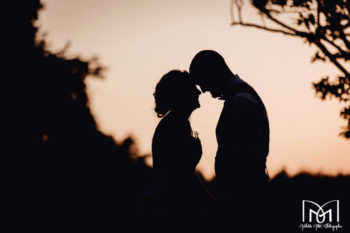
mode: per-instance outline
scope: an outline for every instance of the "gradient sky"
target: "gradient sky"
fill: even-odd
[[[311,83],[327,75],[336,75],[338,71],[330,64],[310,63],[311,57],[316,50],[298,39],[248,28],[230,27],[230,0],[54,0],[43,1],[47,7],[41,12],[38,24],[41,28],[41,32],[48,32],[47,38],[52,50],[57,51],[68,42],[72,42],[68,54],[89,58],[96,55],[107,68],[104,80],[87,80],[91,108],[101,131],[114,136],[117,142],[129,134],[136,137],[140,152],[148,154],[151,150],[151,142],[154,130],[159,120],[153,111],[154,105],[153,93],[156,84],[162,75],[173,69],[188,70],[191,60],[196,53],[204,49],[212,49],[218,51],[225,59],[231,70],[254,87],[263,99],[268,111],[271,130],[270,152],[267,163],[268,171],[272,176],[284,168],[292,175],[300,171],[321,172],[328,174],[350,173],[350,142],[339,137],[340,127],[347,123],[338,116],[342,105],[335,100],[323,102],[316,96]],[[203,145],[203,157],[198,167],[208,179],[214,175],[214,160],[217,147],[215,129],[223,102],[213,98],[207,93],[200,96],[201,108],[195,111],[191,118],[192,129],[198,131]],[[254,10],[248,8],[243,18],[255,21],[259,20]]]

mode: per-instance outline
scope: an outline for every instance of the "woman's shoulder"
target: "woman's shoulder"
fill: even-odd
[[[190,128],[189,122],[184,121],[180,121],[171,115],[167,115],[163,118],[160,121],[156,129],[155,133],[162,134],[179,134],[186,133]]]

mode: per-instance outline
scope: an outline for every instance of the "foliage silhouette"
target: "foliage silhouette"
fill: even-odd
[[[240,25],[247,27],[252,27],[271,32],[278,33],[303,39],[310,45],[316,46],[317,50],[311,61],[313,62],[318,61],[330,63],[337,67],[341,74],[337,75],[334,80],[330,80],[329,76],[324,77],[317,83],[313,83],[313,87],[323,101],[328,97],[334,97],[341,102],[347,103],[350,99],[350,72],[349,68],[350,54],[350,1],[346,0],[334,0],[330,1],[322,0],[252,0],[251,5],[257,9],[262,19],[263,24],[244,22],[242,16],[243,0],[231,0],[232,26]],[[340,112],[341,117],[345,119],[347,123],[340,135],[346,138],[350,139],[350,104]],[[234,17],[234,11],[238,11],[238,16]],[[270,23],[268,26],[266,22]]]
[[[131,215],[136,207],[138,198],[146,181],[150,168],[145,165],[144,158],[136,152],[133,138],[128,138],[120,143],[100,131],[90,110],[85,82],[87,78],[102,78],[104,68],[99,63],[97,59],[84,59],[77,57],[70,58],[66,54],[64,49],[58,53],[50,51],[45,41],[45,37],[40,37],[36,23],[38,12],[44,6],[38,1],[25,1],[15,22],[15,30],[13,46],[18,49],[20,56],[15,53],[17,59],[9,59],[13,65],[12,74],[13,80],[22,80],[16,91],[18,113],[14,114],[20,117],[15,123],[20,131],[13,130],[15,134],[14,148],[19,155],[25,155],[17,166],[19,173],[16,181],[22,184],[19,194],[19,203],[27,211],[32,223],[37,221],[44,222],[58,221],[64,223],[91,220],[90,224],[100,221],[114,222],[119,215]]]

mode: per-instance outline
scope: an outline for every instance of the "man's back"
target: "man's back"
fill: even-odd
[[[269,125],[266,111],[264,105],[254,90],[247,84],[242,81],[237,84],[233,85],[228,95],[226,95],[223,109],[216,130],[218,145],[218,149],[216,157],[215,168],[217,178],[224,188],[224,189],[231,190],[238,186],[244,187],[266,183],[268,178],[265,172],[266,164],[266,160],[269,150]]]

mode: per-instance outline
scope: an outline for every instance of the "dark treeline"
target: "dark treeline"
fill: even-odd
[[[38,1],[21,1],[14,23],[13,30],[5,34],[13,38],[11,47],[17,49],[13,52],[14,58],[10,60],[11,72],[11,77],[16,83],[15,99],[17,119],[13,119],[16,127],[11,138],[14,144],[15,156],[21,156],[16,165],[14,175],[18,176],[15,184],[19,189],[16,203],[25,217],[30,217],[31,221],[40,224],[47,221],[63,222],[73,222],[90,219],[105,221],[116,219],[119,214],[134,214],[138,198],[150,170],[145,164],[141,155],[135,154],[135,146],[132,138],[128,138],[119,143],[110,136],[106,135],[99,130],[93,116],[90,111],[85,82],[86,78],[103,78],[103,67],[99,64],[97,59],[83,59],[79,57],[68,57],[64,50],[57,52],[50,51],[45,41],[45,37],[40,37],[36,23],[39,10],[43,8],[42,4]]]
[[[103,78],[103,68],[96,59],[71,58],[66,55],[64,50],[57,52],[50,51],[45,41],[45,37],[40,37],[35,23],[38,17],[38,11],[43,8],[39,0],[34,1],[22,1],[13,26],[15,33],[7,33],[13,38],[11,46],[18,51],[10,60],[11,78],[16,81],[16,108],[14,119],[16,127],[11,136],[13,144],[12,155],[15,159],[13,174],[13,196],[15,200],[12,210],[34,225],[42,226],[47,224],[52,228],[74,223],[77,227],[86,228],[92,224],[98,224],[117,228],[122,216],[135,221],[144,217],[140,215],[139,203],[143,190],[152,176],[152,169],[144,164],[144,156],[137,154],[132,137],[117,143],[111,136],[106,135],[99,130],[89,107],[85,82],[86,78]],[[343,225],[350,222],[348,218],[350,200],[345,190],[350,183],[350,176],[339,176],[335,178],[301,174],[293,178],[287,177],[285,173],[280,173],[271,182],[271,189],[267,191],[272,208],[266,210],[266,214],[271,217],[267,224],[284,225],[283,229],[294,229],[290,232],[298,232],[301,219],[301,200],[307,199],[322,203],[335,199],[341,200],[342,219]],[[217,194],[215,180],[206,183],[213,195]]]

